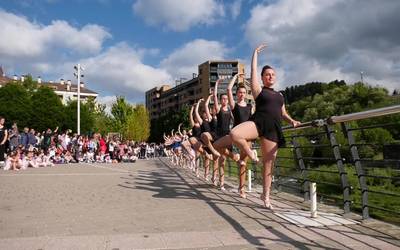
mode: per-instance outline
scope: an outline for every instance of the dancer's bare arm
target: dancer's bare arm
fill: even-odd
[[[218,87],[219,83],[223,80],[222,79],[218,79],[215,84],[213,95],[214,105],[214,110],[216,115],[219,111],[220,107],[219,108],[218,95]]]
[[[201,99],[196,103],[195,110],[195,117],[199,124],[201,125],[203,122],[203,121],[200,115],[199,114],[199,107],[200,103],[204,100],[202,99]]]
[[[182,136],[184,135],[182,134],[180,129],[182,124],[181,122],[178,126],[178,133],[181,137]]]
[[[191,109],[189,114],[189,118],[191,126],[192,127],[194,127],[195,121],[194,123],[193,115],[194,107],[192,104]]]
[[[251,70],[251,88],[252,94],[255,100],[257,98],[261,91],[262,90],[260,85],[257,80],[258,79],[257,68],[258,55],[262,50],[266,48],[266,44],[261,44],[254,50],[252,59]]]
[[[302,123],[298,121],[291,118],[289,114],[288,114],[286,110],[285,105],[283,105],[282,108],[282,118],[291,124],[292,124],[293,127],[296,127],[300,125]]]
[[[206,101],[205,102],[204,106],[207,117],[210,122],[212,118],[210,111],[209,106],[209,104],[210,100],[213,95],[209,95]]]
[[[229,105],[232,111],[233,108],[234,110],[235,102],[233,96],[232,90],[233,86],[237,79],[239,75],[240,74],[235,74],[237,75],[234,75],[230,81],[229,85],[228,83],[227,92]]]

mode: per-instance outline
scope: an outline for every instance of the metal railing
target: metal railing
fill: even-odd
[[[316,182],[319,187],[319,199],[330,199],[341,204],[345,213],[349,212],[353,209],[361,212],[364,219],[370,218],[370,209],[377,217],[399,216],[400,212],[400,142],[399,134],[400,128],[400,116],[396,119],[390,119],[400,113],[400,105],[321,119],[308,122],[297,128],[289,127],[284,127],[284,133],[291,142],[286,150],[291,152],[295,164],[287,164],[290,153],[279,154],[277,158],[275,175],[277,188],[280,189],[284,186],[297,186],[299,191],[303,194],[305,200],[309,200],[309,181]],[[296,181],[287,182],[288,178],[292,178]],[[393,152],[385,154],[384,150]],[[386,216],[381,214],[386,212]]]
[[[301,126],[294,128],[290,126],[283,128],[284,134],[288,143],[286,147],[280,148],[275,164],[274,177],[274,187],[279,191],[291,192],[303,196],[305,200],[309,200],[309,182],[317,182],[320,202],[334,203],[343,207],[344,213],[355,211],[362,213],[363,219],[367,219],[372,215],[378,218],[388,219],[393,222],[400,223],[399,217],[400,213],[400,105],[388,107],[338,116],[334,116],[303,123]],[[261,164],[248,166],[252,169],[253,181],[261,182]],[[237,175],[236,164],[229,163],[227,173],[231,176]]]

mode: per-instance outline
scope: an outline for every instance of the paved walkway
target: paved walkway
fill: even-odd
[[[245,200],[230,192],[222,192],[194,176],[188,170],[171,167],[161,160],[155,159],[131,164],[109,165],[98,164],[94,165],[82,164],[39,169],[32,169],[18,172],[0,171],[0,249],[108,249],[112,250],[125,249],[325,249],[400,249],[400,231],[398,227],[372,220],[367,223],[332,226],[300,227],[278,215],[299,210],[302,205],[297,198],[283,195],[274,196],[275,211],[265,210],[257,198],[251,197]]]

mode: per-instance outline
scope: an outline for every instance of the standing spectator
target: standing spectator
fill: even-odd
[[[101,155],[102,153],[103,155],[105,154],[107,150],[107,146],[105,141],[103,137],[100,135],[100,140],[99,142]]]
[[[7,140],[8,136],[8,133],[4,125],[6,119],[0,116],[0,164],[3,165],[4,165],[5,155],[5,144]]]
[[[28,148],[29,138],[29,128],[27,127],[25,127],[23,133],[21,133],[21,135],[20,140],[21,138],[20,145],[21,145],[26,149]]]
[[[45,154],[47,154],[47,152],[51,144],[51,139],[54,133],[56,133],[58,131],[58,127],[57,127],[54,132],[53,134],[50,128],[46,129],[48,130],[44,133],[42,144],[42,148],[44,149]]]
[[[39,132],[36,133],[36,137],[37,143],[36,145],[39,149],[40,144],[41,146],[42,140],[41,133]]]
[[[9,137],[9,143],[10,151],[11,151],[15,150],[18,146],[20,141],[20,136],[17,125],[15,122],[12,126],[12,129],[10,130]]]
[[[37,139],[35,135],[35,130],[32,128],[29,133],[28,136],[28,143],[26,149],[30,147],[31,146],[36,147],[37,145]]]

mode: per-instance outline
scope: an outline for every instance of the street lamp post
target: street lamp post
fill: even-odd
[[[81,76],[81,71],[83,71],[83,67],[78,63],[74,68],[76,72],[74,74],[76,78],[77,76],[77,132],[79,136],[80,134],[80,80],[81,82],[80,78],[84,76],[82,74]]]
[[[364,73],[362,70],[360,73],[361,79],[361,83],[364,83],[363,75]]]

